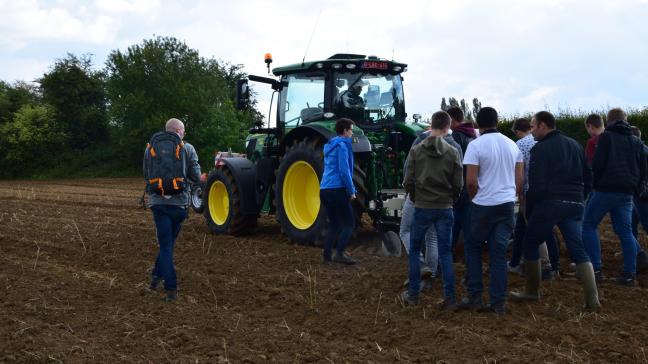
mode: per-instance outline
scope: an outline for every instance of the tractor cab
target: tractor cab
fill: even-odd
[[[290,128],[320,120],[344,117],[352,119],[359,126],[376,124],[389,121],[404,121],[406,117],[401,72],[406,71],[406,65],[369,56],[348,54],[337,54],[325,60],[291,65],[273,69],[273,73],[280,77],[281,89],[278,102],[277,124]]]

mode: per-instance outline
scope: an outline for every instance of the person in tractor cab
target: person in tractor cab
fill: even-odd
[[[149,193],[149,205],[153,214],[159,246],[159,252],[152,270],[150,288],[153,291],[157,290],[159,284],[163,279],[166,293],[165,301],[170,302],[175,301],[177,297],[177,281],[173,258],[173,253],[176,240],[180,232],[182,223],[187,217],[190,198],[190,191],[186,189],[180,193],[170,195]],[[196,184],[204,179],[198,161],[198,157],[194,147],[190,144],[182,141],[185,135],[185,128],[183,122],[173,117],[166,122],[165,129],[166,133],[174,133],[180,138],[181,148],[184,153],[185,162],[183,176]]]
[[[368,84],[365,80],[359,80],[352,84],[348,90],[344,91],[341,98],[344,106],[349,109],[360,109],[364,108],[365,104],[365,100],[360,95],[364,86]]]
[[[336,123],[335,127],[337,136],[331,139],[324,147],[324,169],[320,186],[320,197],[329,219],[329,224],[324,245],[323,260],[325,264],[335,262],[350,265],[357,263],[344,252],[354,228],[354,216],[351,201],[356,198],[356,189],[352,180],[354,165],[354,159],[351,142],[353,121],[346,118],[341,118]],[[332,257],[332,247],[337,240],[336,254]]]

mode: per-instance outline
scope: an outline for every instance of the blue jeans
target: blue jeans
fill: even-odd
[[[333,244],[337,241],[336,249],[339,255],[343,253],[351,236],[355,225],[353,212],[350,200],[346,192],[346,188],[335,188],[333,189],[324,189],[320,190],[320,195],[321,201],[325,208],[329,219],[329,224],[324,246],[324,257],[328,259],[331,255]]]
[[[461,231],[463,231],[464,237],[463,235],[464,245],[467,239],[467,235],[469,231],[470,217],[470,210],[471,204],[460,206],[455,206],[453,211],[454,215],[454,220],[452,232],[452,240],[453,248],[457,244],[459,237]]]
[[[510,266],[514,267],[519,266],[523,251],[523,243],[525,234],[527,230],[527,223],[524,218],[522,212],[518,212],[514,230],[514,236],[512,249],[512,253],[510,261]],[[551,230],[544,241],[547,245],[547,249],[549,254],[549,258],[551,265],[551,269],[555,271],[559,269],[559,247],[552,230]]]
[[[633,216],[632,225],[633,235],[637,241],[639,238],[639,233],[638,226],[640,222],[644,230],[644,231],[648,232],[648,201],[643,201],[634,196],[633,201]]]
[[[409,259],[409,296],[417,296],[420,288],[420,250],[426,234],[430,226],[434,226],[437,234],[439,262],[441,267],[444,289],[444,297],[448,300],[455,302],[454,271],[453,266],[451,237],[453,220],[453,213],[451,208],[445,209],[415,208],[413,221],[411,227]]]
[[[590,196],[585,211],[582,229],[582,238],[587,252],[592,262],[595,271],[600,270],[602,265],[601,258],[601,250],[600,241],[598,235],[598,226],[606,213],[610,213],[613,229],[620,239],[623,253],[623,272],[632,274],[636,274],[636,257],[638,244],[632,234],[631,221],[632,223],[632,203],[633,197],[631,194],[594,191]]]
[[[415,209],[414,204],[408,196],[406,196],[402,210],[401,221],[399,235],[405,247],[408,254],[410,250],[411,232],[411,228],[414,218]],[[430,226],[425,234],[425,252],[423,262],[430,270],[434,276],[436,275],[438,264],[438,252],[436,231],[434,226]]]
[[[162,205],[151,206],[156,227],[157,237],[159,245],[159,252],[157,256],[152,274],[154,277],[158,277],[164,279],[164,288],[168,291],[177,289],[176,271],[174,267],[173,254],[175,242],[180,232],[182,223],[186,218],[188,213],[186,208],[180,206]]]
[[[583,203],[546,200],[537,203],[534,207],[529,218],[529,222],[524,239],[524,256],[527,261],[539,260],[538,247],[545,239],[548,234],[553,235],[553,227],[557,224],[562,234],[567,248],[570,254],[571,260],[577,264],[589,262],[589,257],[585,250],[582,239],[582,226],[581,222],[584,208]]]
[[[514,202],[491,206],[482,206],[473,203],[471,207],[471,223],[469,237],[466,246],[468,277],[468,293],[470,298],[481,298],[483,290],[482,273],[482,255],[484,240],[487,244],[489,256],[490,283],[489,287],[490,303],[494,305],[503,305],[506,298],[507,279],[506,255],[508,242],[514,227]]]

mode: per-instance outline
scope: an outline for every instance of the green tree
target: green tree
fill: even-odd
[[[114,140],[134,168],[139,164],[144,145],[151,134],[162,129],[166,120],[175,116],[185,122],[187,133],[186,140],[196,146],[203,164],[211,160],[215,150],[231,147],[241,150],[243,137],[254,120],[254,112],[238,112],[234,106],[236,80],[246,76],[241,71],[241,66],[223,65],[213,59],[205,59],[183,42],[171,37],[158,37],[130,47],[124,52],[115,49],[109,56],[106,64],[107,80],[107,93],[110,104],[109,111],[110,121],[114,128]]]
[[[66,58],[56,60],[49,73],[44,74],[39,80],[44,102],[52,106],[57,124],[67,135],[70,139],[70,148],[77,150],[82,150],[95,143],[106,141],[108,137],[108,123],[106,107],[106,98],[104,86],[104,80],[102,72],[93,70],[90,56],[84,56],[78,57],[69,53]]]
[[[23,81],[16,81],[12,85],[0,80],[0,124],[12,121],[14,114],[24,106],[27,105],[32,105],[40,103],[40,94],[37,87]]]
[[[67,137],[58,127],[54,118],[54,111],[50,106],[36,105],[25,105],[16,112],[12,121],[0,125],[0,135],[2,135],[2,143],[0,143],[0,169],[4,177],[21,176],[28,176],[48,169],[57,163],[59,153]]]
[[[463,98],[459,100],[453,97],[449,97],[447,103],[445,98],[446,97],[442,98],[441,107],[442,110],[446,111],[452,107],[459,107],[463,112],[465,117],[467,121],[472,121],[476,120],[476,116],[481,108],[481,103],[477,98],[473,98],[472,104],[473,104],[472,110],[467,102]]]

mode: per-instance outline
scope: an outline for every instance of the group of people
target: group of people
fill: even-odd
[[[486,106],[477,113],[477,130],[465,119],[460,107],[432,114],[430,129],[420,135],[413,144],[405,163],[403,185],[407,194],[403,207],[400,236],[409,254],[408,289],[400,295],[405,304],[418,305],[421,292],[430,288],[438,271],[443,281],[443,298],[438,307],[445,310],[470,309],[505,314],[507,297],[516,301],[539,301],[541,281],[559,273],[559,248],[553,232],[555,225],[560,231],[578,278],[582,283],[586,310],[597,311],[601,308],[596,284],[603,280],[600,242],[597,229],[605,215],[609,213],[623,252],[623,270],[614,282],[626,286],[634,285],[637,272],[648,268],[648,257],[637,241],[637,224],[648,220],[647,148],[640,140],[637,129],[628,124],[626,112],[617,108],[608,111],[606,126],[601,116],[594,114],[587,118],[585,126],[591,137],[584,150],[576,141],[557,130],[555,117],[546,110],[536,113],[531,120],[519,119],[513,123],[513,131],[518,138],[517,143],[497,131],[498,115],[495,109]],[[351,148],[352,120],[340,119],[336,126],[339,135],[327,144],[324,151],[325,171],[321,186],[321,199],[331,221],[323,253],[324,262],[356,263],[343,252],[354,226],[350,201],[356,193],[352,180],[353,154]],[[453,250],[461,233],[463,236],[466,273],[462,279],[468,294],[459,301],[456,296]],[[489,256],[489,304],[483,302],[482,255],[485,245]],[[526,284],[522,290],[507,293],[509,271],[525,272]],[[507,261],[508,244],[513,241],[512,258]],[[337,240],[337,252],[333,258],[330,251]],[[541,256],[548,260],[546,270],[542,269]]]
[[[513,131],[519,139],[517,143],[497,131],[498,115],[495,109],[485,106],[476,115],[477,130],[465,118],[460,107],[432,114],[430,128],[415,140],[405,163],[403,185],[407,194],[403,207],[400,236],[409,255],[408,289],[400,295],[405,304],[417,305],[422,292],[430,288],[438,271],[443,281],[443,299],[439,305],[442,310],[469,309],[505,314],[509,271],[523,271],[526,278],[524,290],[510,292],[510,300],[539,301],[543,273],[540,256],[548,256],[550,276],[559,270],[559,248],[553,233],[554,225],[559,228],[578,278],[583,283],[585,309],[595,311],[601,309],[596,284],[603,280],[601,250],[598,227],[605,215],[610,213],[613,229],[620,239],[623,256],[623,270],[615,283],[626,286],[634,285],[637,272],[648,269],[648,256],[637,241],[637,224],[648,227],[648,149],[640,139],[639,130],[628,123],[626,112],[617,108],[608,111],[606,126],[599,115],[590,115],[584,124],[591,137],[584,150],[576,141],[557,130],[554,116],[546,111],[537,112],[531,120],[519,119],[513,123]],[[352,149],[353,121],[342,117],[335,124],[337,135],[324,146],[324,170],[320,185],[320,198],[330,221],[323,249],[323,262],[351,265],[357,262],[344,251],[356,224],[352,204],[357,192],[353,182],[354,157]],[[150,193],[149,204],[153,213],[160,250],[152,272],[150,287],[154,291],[163,280],[167,301],[174,301],[177,296],[173,249],[189,204],[189,192],[160,196]],[[456,297],[453,249],[463,234],[465,274],[461,280],[467,289],[467,295],[460,300]],[[182,142],[186,176],[193,181],[204,181],[195,150],[189,143]],[[486,245],[489,257],[489,304],[483,304],[482,257]],[[185,132],[183,122],[171,118],[166,124],[166,132],[176,134],[181,142]],[[512,258],[507,262],[508,244],[513,235]],[[515,216],[516,200],[520,205]]]

